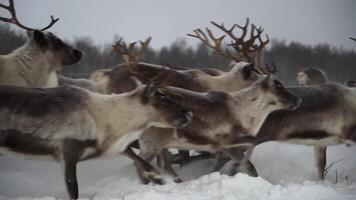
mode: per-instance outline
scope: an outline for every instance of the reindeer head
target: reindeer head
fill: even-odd
[[[34,29],[22,24],[18,19],[16,13],[14,2],[13,0],[9,0],[9,5],[0,4],[0,8],[7,10],[10,14],[12,18],[0,17],[0,21],[14,24],[23,29],[27,31],[29,38],[26,44],[22,49],[28,49],[32,53],[36,53],[42,55],[46,63],[55,68],[62,66],[74,64],[80,61],[82,57],[82,53],[78,50],[65,43],[50,32],[43,32],[53,26],[59,19],[51,16],[51,22],[45,27],[41,29]]]
[[[28,32],[29,38],[27,44],[35,49],[37,49],[44,54],[51,66],[57,67],[75,64],[80,61],[83,55],[81,51],[80,51],[68,44],[64,42],[60,39],[50,32],[45,32],[37,30],[33,30]]]
[[[250,87],[255,88],[255,92],[251,100],[257,102],[257,107],[260,109],[279,110],[283,109],[292,110],[297,108],[301,104],[301,99],[289,92],[279,80],[273,76],[263,76]]]

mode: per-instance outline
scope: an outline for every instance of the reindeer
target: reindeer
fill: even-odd
[[[212,91],[200,93],[178,88],[169,88],[164,90],[171,94],[173,99],[178,102],[185,108],[191,110],[194,114],[191,123],[185,127],[172,131],[170,129],[152,128],[145,130],[139,140],[140,148],[140,157],[149,162],[161,151],[168,148],[173,148],[213,152],[221,152],[227,155],[234,162],[238,162],[243,155],[233,153],[235,147],[246,146],[240,143],[246,141],[248,147],[250,143],[249,137],[254,137],[258,132],[263,123],[267,117],[272,111],[284,109],[291,110],[295,109],[300,103],[300,99],[288,92],[278,80],[272,76],[263,76],[250,86],[242,90],[233,92]],[[180,181],[174,171],[169,172],[175,177],[175,181]],[[252,164],[249,163],[247,167],[251,170],[255,170]],[[166,163],[162,163],[163,167],[167,167]],[[235,142],[240,144],[235,146]],[[257,176],[256,171],[253,175]],[[231,174],[236,173],[233,170]]]
[[[90,79],[98,83],[108,93],[119,93],[128,91],[134,88],[135,82],[129,77],[136,76],[141,82],[145,83],[160,74],[170,74],[170,85],[200,92],[211,90],[221,90],[230,92],[242,89],[250,85],[262,74],[264,74],[263,68],[253,63],[262,63],[262,61],[252,58],[256,57],[261,58],[258,52],[263,52],[264,47],[269,43],[269,37],[264,42],[261,37],[263,29],[258,28],[254,25],[251,26],[251,38],[246,42],[246,38],[249,21],[248,18],[245,27],[235,25],[229,30],[222,25],[219,25],[214,22],[212,24],[227,33],[236,42],[230,45],[238,53],[234,54],[228,49],[223,50],[223,40],[226,36],[216,37],[212,34],[211,30],[207,28],[207,33],[199,29],[194,30],[195,35],[189,33],[188,35],[199,39],[205,44],[212,49],[215,54],[232,59],[235,63],[231,67],[231,71],[225,72],[214,69],[207,69],[197,70],[193,69],[177,70],[171,70],[171,68],[163,66],[138,62],[143,57],[142,52],[137,55],[126,55],[131,61],[136,64],[127,69],[127,62],[110,69],[99,70],[93,73]],[[241,37],[236,37],[232,31],[236,27],[240,27],[243,32]],[[119,41],[113,46],[113,50],[122,54],[122,46]],[[167,77],[160,76],[154,81],[159,82],[164,82]],[[257,39],[260,44],[255,44]]]
[[[139,62],[144,51],[140,50],[138,55],[133,55],[134,43],[128,45],[118,42],[112,48],[124,55],[124,63],[112,69],[106,69],[97,71],[93,73],[90,79],[98,83],[106,93],[121,93],[133,89],[135,84],[130,77],[134,76],[144,83],[152,80],[152,77],[156,77],[154,82],[165,82],[169,79],[169,85],[199,92],[214,90],[218,90],[230,92],[242,89],[252,84],[262,74],[263,68],[255,67],[253,63],[240,62],[244,57],[244,55],[248,56],[244,61],[252,61],[252,56],[249,55],[248,52],[255,54],[258,49],[261,52],[269,40],[267,35],[267,40],[263,41],[261,37],[263,29],[252,25],[251,32],[251,37],[248,43],[244,43],[247,31],[249,20],[247,19],[246,25],[241,28],[243,32],[241,37],[234,36],[231,30],[229,34],[236,41],[234,47],[238,54],[232,54],[228,49],[222,50],[224,36],[216,38],[208,28],[206,33],[199,29],[195,30],[196,35],[188,34],[199,39],[205,44],[213,49],[215,54],[230,58],[236,62],[229,72],[224,72],[210,69],[198,70],[172,70],[172,68]],[[228,30],[222,25],[218,25],[214,22],[211,23],[226,32]],[[149,40],[140,43],[143,48],[147,48]],[[174,176],[176,176],[166,163],[166,170]],[[166,77],[161,75],[157,77],[157,74],[169,75]],[[258,39],[260,46],[254,42]],[[243,43],[241,47],[237,43]],[[169,130],[161,130],[166,133]],[[234,25],[233,28],[240,26]],[[248,45],[254,45],[250,48]],[[267,69],[273,70],[271,67]]]
[[[270,114],[252,142],[255,145],[268,141],[281,141],[291,143],[310,145],[314,145],[316,155],[319,178],[323,179],[325,175],[326,155],[326,146],[338,144],[351,141],[355,143],[356,139],[355,128],[356,104],[355,100],[356,96],[356,89],[347,87],[337,83],[327,83],[320,85],[316,85],[305,87],[290,87],[285,88],[303,100],[297,109],[288,112],[282,111],[277,111]],[[248,152],[245,160],[248,160],[249,153]],[[249,152],[253,149],[252,147]]]
[[[137,139],[145,128],[151,126],[157,126],[165,128],[174,128],[186,126],[190,122],[191,114],[171,98],[172,95],[165,90],[152,85],[140,85],[135,89],[129,92],[115,95],[105,95],[91,92],[77,87],[67,86],[44,89],[39,89],[10,86],[0,86],[0,154],[5,155],[20,155],[30,159],[41,158],[54,159],[62,164],[65,181],[70,198],[78,199],[78,185],[76,175],[76,164],[80,161],[101,156],[111,156],[122,153],[134,160],[137,167],[141,170],[140,175],[155,183],[162,184],[163,180],[154,168],[135,154],[128,146],[133,141]]]
[[[82,57],[82,53],[78,50],[64,42],[53,34],[45,31],[54,25],[59,19],[52,16],[50,24],[39,30],[31,28],[21,24],[16,15],[14,0],[9,0],[9,5],[0,4],[0,8],[7,10],[11,14],[11,18],[0,17],[0,20],[4,22],[15,24],[28,32],[28,38],[25,44],[8,55],[0,55],[0,85],[10,85],[26,87],[36,87],[43,88],[54,87],[58,85],[58,80],[56,72],[61,69],[62,66],[71,65],[80,61]]]
[[[304,86],[308,85],[323,84],[329,82],[326,74],[322,69],[314,67],[305,67],[299,71],[297,75],[297,79],[298,85]]]

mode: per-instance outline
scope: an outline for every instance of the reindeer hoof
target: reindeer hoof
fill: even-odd
[[[178,177],[174,177],[173,180],[175,183],[179,183],[184,182]]]
[[[163,178],[159,173],[153,172],[146,172],[145,174],[145,178],[147,181],[146,185],[147,184],[149,183],[147,182],[151,182],[155,184],[163,185],[165,184],[165,180]]]
[[[153,178],[152,177],[151,182],[153,182],[154,184],[163,185],[166,183],[164,179],[163,178],[159,178],[155,177],[157,178]]]

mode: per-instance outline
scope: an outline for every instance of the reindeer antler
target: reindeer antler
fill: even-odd
[[[130,65],[132,63],[137,64],[144,54],[147,49],[152,38],[150,37],[143,41],[139,41],[141,46],[141,49],[140,47],[136,56],[134,52],[136,43],[138,42],[134,42],[130,43],[127,45],[122,39],[122,38],[113,45],[113,51],[117,51],[118,53],[122,55],[124,62]]]
[[[229,45],[231,46],[242,56],[240,57],[245,57],[248,61],[252,61],[251,53],[258,51],[261,51],[269,42],[269,38],[267,34],[266,35],[266,40],[263,40],[261,36],[264,30],[261,26],[257,28],[254,24],[251,24],[250,29],[250,38],[246,39],[247,34],[250,23],[249,18],[247,18],[244,26],[241,26],[237,24],[235,24],[229,29],[225,28],[224,24],[220,25],[214,22],[211,22],[214,26],[218,28],[227,34],[232,40],[231,44]],[[236,27],[242,30],[242,34],[239,37],[234,34],[234,31]],[[259,44],[255,44],[257,38],[259,42]]]
[[[219,37],[215,37],[210,29],[206,28],[206,33],[201,29],[198,28],[198,29],[193,30],[194,34],[186,34],[191,37],[197,38],[206,45],[212,49],[213,49],[213,53],[214,53],[221,56],[234,60],[238,62],[241,61],[241,57],[239,56],[233,55],[226,47],[225,50],[222,50],[223,41],[225,37],[225,35]],[[209,38],[210,36],[210,40]]]
[[[0,18],[1,21],[14,24],[18,26],[23,29],[30,31],[35,30],[34,28],[31,28],[22,24],[21,23],[18,19],[16,13],[15,7],[14,4],[14,0],[9,0],[9,5],[0,4],[0,8],[2,8],[6,10],[11,14],[11,18],[1,17]],[[54,25],[59,19],[60,18],[54,18],[51,14],[51,22],[45,27],[39,30],[43,31],[48,29]]]
[[[356,38],[350,37],[350,39],[356,42]]]
[[[215,22],[211,22],[214,26],[223,31],[226,35],[220,37],[214,37],[210,29],[206,28],[206,34],[203,30],[199,29],[194,30],[194,34],[187,34],[189,36],[197,38],[209,47],[213,49],[215,54],[223,56],[229,58],[238,62],[242,61],[243,58],[248,61],[256,60],[257,55],[253,57],[250,53],[258,53],[262,51],[265,46],[269,43],[269,38],[267,34],[266,36],[267,40],[263,40],[261,36],[264,30],[262,27],[257,28],[254,24],[251,25],[250,30],[250,39],[245,39],[248,33],[249,23],[249,18],[247,18],[244,26],[242,26],[235,24],[230,28],[226,28],[224,24],[219,25]],[[232,46],[237,53],[233,54],[226,48],[222,51],[223,40],[227,34],[233,42],[228,46]],[[242,30],[242,34],[239,37],[234,34],[234,31],[236,27]],[[256,44],[256,40],[258,40],[259,44]]]

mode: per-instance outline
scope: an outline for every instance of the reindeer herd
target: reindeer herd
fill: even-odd
[[[76,172],[76,166],[79,161],[104,156],[114,156],[121,153],[132,159],[142,183],[164,184],[164,180],[160,174],[164,172],[170,174],[176,182],[182,182],[171,165],[188,160],[198,159],[189,155],[189,149],[201,152],[198,156],[217,159],[213,170],[218,170],[230,160],[234,167],[230,170],[229,175],[244,172],[254,176],[259,175],[249,159],[254,147],[266,141],[280,141],[314,146],[317,162],[319,178],[324,179],[326,160],[326,146],[343,143],[350,144],[356,141],[356,89],[336,83],[329,83],[324,71],[316,68],[306,68],[298,73],[297,79],[300,86],[286,87],[276,78],[277,67],[263,63],[264,48],[269,42],[269,38],[262,39],[263,28],[250,24],[248,18],[244,26],[234,25],[229,29],[212,21],[212,25],[223,32],[222,36],[216,37],[210,29],[195,29],[190,36],[198,39],[210,48],[216,54],[233,60],[229,72],[210,68],[202,69],[179,69],[169,65],[163,66],[140,62],[151,39],[141,42],[138,48],[135,43],[128,44],[121,40],[113,45],[113,50],[122,55],[124,63],[108,69],[96,70],[89,79],[73,79],[63,76],[58,73],[63,67],[79,62],[83,56],[82,52],[66,43],[46,30],[59,21],[52,16],[50,24],[41,30],[33,29],[21,24],[17,18],[13,0],[9,0],[9,5],[0,4],[0,8],[8,10],[12,18],[0,17],[1,21],[15,24],[28,31],[28,38],[25,44],[11,53],[0,57],[0,154],[55,160],[61,163],[69,197],[73,199],[78,199],[78,186]],[[158,159],[160,171],[150,164],[154,158]],[[180,153],[172,155],[168,149],[177,148]],[[235,36],[236,28],[242,31],[241,36]],[[226,46],[225,37],[229,37],[232,42]]]

